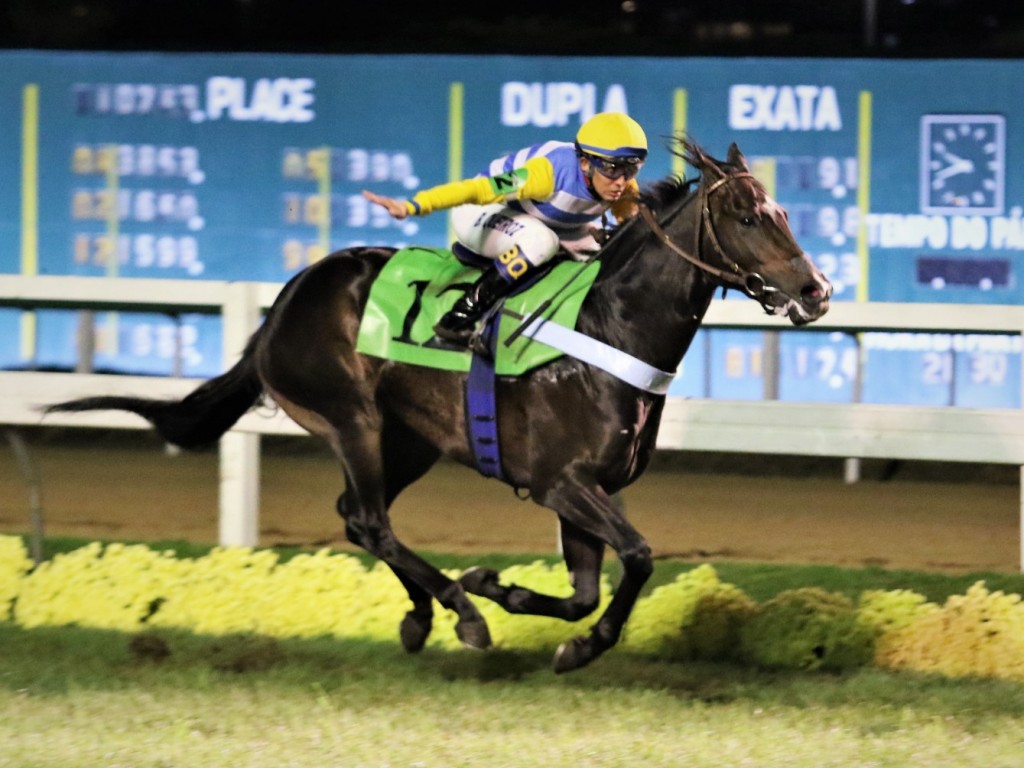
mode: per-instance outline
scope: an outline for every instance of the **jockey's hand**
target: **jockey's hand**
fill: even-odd
[[[409,215],[407,205],[405,200],[383,196],[374,193],[363,189],[362,194],[365,199],[386,209],[391,216],[396,219],[404,219]]]

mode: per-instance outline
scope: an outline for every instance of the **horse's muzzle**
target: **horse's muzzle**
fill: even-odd
[[[786,313],[793,325],[803,325],[818,319],[828,311],[833,288],[830,282],[822,277],[806,284],[801,288],[798,299],[791,299],[786,307]]]

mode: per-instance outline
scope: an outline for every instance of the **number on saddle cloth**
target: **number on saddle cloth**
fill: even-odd
[[[450,250],[413,246],[398,251],[389,259],[372,286],[360,324],[357,351],[372,356],[423,366],[463,372],[469,372],[472,356],[467,349],[432,348],[433,327],[441,317],[479,276],[478,268],[465,266]],[[531,273],[525,276],[524,285],[505,300],[506,309],[526,318],[548,298],[557,293],[557,299],[544,313],[544,317],[570,328],[574,327],[580,307],[599,270],[599,262],[590,264],[583,275],[573,277],[581,266],[578,262],[553,260],[537,271],[536,280]],[[507,347],[504,342],[520,324],[514,317],[502,316],[498,328],[499,352],[495,360],[495,374],[502,376],[518,376],[560,357],[564,353],[522,335]],[[455,248],[459,255],[472,254],[468,249]],[[490,260],[484,260],[484,266],[490,266]]]

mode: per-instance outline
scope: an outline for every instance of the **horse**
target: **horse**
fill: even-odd
[[[372,283],[396,248],[361,246],[338,250],[294,275],[284,286],[235,365],[179,401],[117,396],[90,397],[47,405],[44,412],[118,409],[145,417],[165,441],[186,449],[211,445],[249,410],[269,398],[305,430],[327,441],[340,463],[345,484],[336,504],[348,540],[387,564],[404,586],[412,605],[398,626],[401,645],[411,654],[422,649],[432,628],[433,600],[456,614],[455,633],[463,645],[482,650],[491,644],[489,629],[469,594],[492,600],[509,612],[578,621],[594,613],[599,605],[602,562],[606,545],[619,559],[622,572],[607,606],[587,632],[559,645],[552,661],[556,674],[582,668],[616,644],[653,566],[650,545],[625,516],[614,495],[641,477],[651,459],[665,402],[665,393],[645,390],[567,354],[518,377],[498,377],[496,397],[504,481],[558,515],[561,549],[573,589],[568,597],[551,597],[516,584],[501,584],[496,570],[475,566],[452,579],[407,547],[394,533],[387,511],[396,497],[443,456],[472,468],[474,459],[466,427],[466,374],[368,356],[356,350],[357,331]],[[668,137],[667,148],[700,173],[692,180],[670,175],[640,192],[640,214],[618,227],[599,252],[600,270],[580,308],[575,330],[630,354],[663,371],[677,371],[718,288],[740,290],[768,311],[801,326],[828,311],[832,285],[795,241],[785,212],[753,175],[735,142],[724,161],[715,159],[687,136]]]

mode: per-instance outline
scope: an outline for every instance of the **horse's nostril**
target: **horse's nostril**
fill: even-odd
[[[821,302],[825,298],[825,293],[817,283],[811,283],[804,286],[801,291],[801,298],[806,302],[810,304],[816,304]]]

